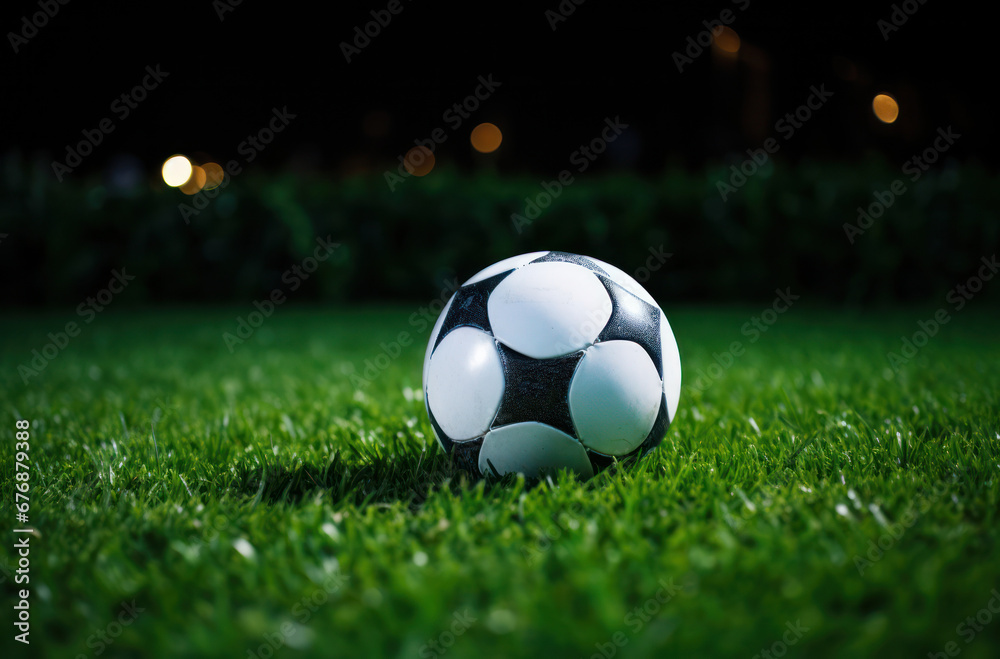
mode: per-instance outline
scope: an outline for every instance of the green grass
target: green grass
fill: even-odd
[[[669,310],[689,384],[736,340],[746,351],[704,391],[684,387],[677,419],[657,452],[581,483],[564,474],[541,483],[476,481],[455,470],[434,442],[419,393],[425,331],[407,322],[414,308],[343,310],[283,308],[231,355],[220,338],[250,309],[103,313],[26,387],[15,372],[73,315],[7,316],[0,320],[2,415],[0,426],[5,622],[12,618],[14,423],[19,416],[31,420],[31,649],[15,644],[7,622],[0,645],[2,656],[55,656],[250,657],[286,630],[275,657],[435,656],[430,639],[449,640],[456,613],[469,623],[447,652],[452,657],[591,656],[604,650],[626,657],[754,656],[781,640],[788,623],[806,628],[786,656],[927,656],[954,641],[964,657],[1000,657],[1000,616],[970,638],[955,628],[987,605],[1000,582],[1000,416],[997,317],[973,308],[962,311],[896,375],[885,357],[934,309],[852,314],[794,307],[752,345],[740,329],[759,309]],[[403,330],[416,340],[361,392],[348,377]],[[142,611],[107,644],[98,637],[132,600]],[[869,564],[857,564],[880,539],[887,548]]]

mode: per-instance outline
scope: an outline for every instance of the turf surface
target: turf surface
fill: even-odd
[[[668,309],[686,370],[679,415],[659,450],[636,464],[619,466],[582,484],[563,474],[541,483],[475,481],[456,471],[434,443],[420,395],[420,371],[428,329],[409,319],[416,308],[352,310],[282,309],[230,353],[222,338],[249,309],[102,313],[26,386],[16,371],[74,316],[6,316],[0,321],[3,525],[14,529],[14,419],[31,420],[31,648],[15,644],[9,623],[0,642],[2,656],[308,657],[719,656],[925,656],[955,648],[968,657],[1000,657],[1000,554],[998,522],[1000,435],[997,317],[973,308],[961,311],[896,374],[886,360],[934,309],[851,315],[795,307],[755,340],[740,330],[760,309]],[[14,534],[7,530],[0,557],[4,599],[13,606]],[[401,333],[414,340],[393,359],[378,357]],[[367,359],[382,365],[368,386],[355,387]]]

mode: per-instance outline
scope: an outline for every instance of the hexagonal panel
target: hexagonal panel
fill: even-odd
[[[490,431],[485,437],[479,455],[479,469],[485,475],[520,473],[532,477],[541,475],[545,471],[553,472],[567,467],[586,479],[593,476],[593,469],[586,451],[579,441],[550,426],[535,422],[525,422],[500,427]]]
[[[425,354],[425,358],[423,364],[423,387],[426,393],[428,368],[432,352],[443,324],[457,295],[452,294],[436,321],[431,332]]]
[[[440,342],[431,355],[428,367],[426,389],[428,406],[442,430],[453,440],[466,440],[480,436],[487,431],[499,407],[504,388],[503,367],[493,337],[479,329],[463,326],[450,331]]]
[[[668,413],[670,421],[674,421],[679,402],[682,374],[678,346],[671,328],[665,316],[661,314],[660,321],[663,381],[663,390],[666,397]]]
[[[542,262],[529,264],[515,271],[501,281],[493,291],[488,302],[488,314],[492,329],[496,338],[517,352],[538,359],[552,358],[581,350],[592,344],[611,316],[612,304],[606,289],[594,273],[578,265],[562,262]]]
[[[511,257],[498,262],[482,270],[465,282],[463,286],[473,284],[503,272],[521,267],[538,258],[548,253],[544,251],[539,251]]]
[[[618,456],[625,454],[639,446],[650,432],[656,419],[662,394],[662,385],[656,368],[644,349],[631,341],[608,341],[593,346],[587,350],[577,369],[570,386],[569,405],[576,432],[584,446],[604,454]]]

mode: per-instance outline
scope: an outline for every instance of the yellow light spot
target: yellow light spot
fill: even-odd
[[[195,165],[192,169],[191,177],[182,185],[178,188],[186,195],[192,195],[202,190],[205,185],[207,177],[205,171],[202,167]]]
[[[206,179],[203,189],[206,190],[210,190],[216,188],[223,182],[225,174],[223,169],[219,164],[212,162],[201,165],[205,173]]]
[[[724,52],[734,54],[739,51],[741,42],[739,35],[732,29],[726,26],[722,26],[714,36],[713,43],[718,49]]]
[[[899,114],[899,108],[895,99],[886,94],[878,94],[873,98],[872,106],[874,113],[878,119],[884,123],[890,124],[896,121]]]
[[[164,181],[168,186],[174,187],[178,187],[184,184],[190,179],[192,172],[192,164],[184,155],[175,155],[165,161],[161,170]]]
[[[474,149],[482,153],[490,153],[498,149],[502,141],[502,134],[498,127],[491,123],[481,123],[471,131],[470,140]]]
[[[404,166],[409,173],[415,176],[421,177],[426,175],[433,169],[435,162],[435,158],[432,152],[427,148],[423,146],[415,146],[409,150],[404,158]]]

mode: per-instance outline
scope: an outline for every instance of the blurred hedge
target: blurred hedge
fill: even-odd
[[[510,214],[524,212],[526,199],[543,191],[538,177],[465,176],[441,167],[425,177],[408,179],[390,193],[381,173],[338,179],[315,175],[246,173],[236,177],[186,225],[178,205],[195,201],[151,178],[129,193],[98,179],[57,183],[48,168],[7,157],[0,198],[0,259],[6,304],[75,304],[105,285],[113,268],[138,275],[125,297],[132,303],[191,301],[250,302],[277,287],[288,290],[280,275],[311,252],[316,236],[330,236],[343,247],[290,297],[296,300],[432,299],[448,277],[466,278],[492,262],[525,251],[555,249],[593,255],[634,273],[659,246],[674,255],[644,283],[661,299],[760,301],[780,285],[828,301],[852,303],[926,299],[965,281],[1000,242],[996,177],[980,167],[953,163],[929,172],[917,181],[852,245],[845,236],[844,222],[857,223],[857,207],[870,205],[903,172],[877,158],[855,163],[769,164],[723,203],[716,183],[729,177],[728,165],[695,172],[672,168],[653,178],[615,175],[580,177],[519,235]]]

